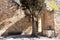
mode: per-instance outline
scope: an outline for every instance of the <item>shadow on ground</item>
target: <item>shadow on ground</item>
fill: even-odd
[[[7,38],[35,38],[30,35],[13,35],[11,36],[7,36]]]

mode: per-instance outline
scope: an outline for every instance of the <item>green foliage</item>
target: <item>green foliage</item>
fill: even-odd
[[[26,9],[30,9],[38,11],[42,9],[44,2],[44,0],[21,0],[22,6],[28,8]]]

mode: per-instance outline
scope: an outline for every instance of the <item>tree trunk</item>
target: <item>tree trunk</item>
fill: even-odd
[[[36,17],[32,15],[32,35],[37,35],[38,29],[38,21],[37,17]]]

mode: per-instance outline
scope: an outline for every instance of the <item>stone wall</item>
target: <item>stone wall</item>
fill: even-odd
[[[50,11],[45,10],[43,15],[42,18],[42,22],[43,30],[45,30],[49,29],[49,25],[51,28],[52,29],[54,29],[54,13],[52,12],[48,12]]]
[[[25,17],[24,12],[22,9],[17,9],[17,5],[14,4],[16,3],[12,3],[7,0],[0,0],[0,35],[4,34],[5,35],[9,34],[7,33],[10,32],[8,33],[13,32],[22,32],[22,34],[31,34],[31,33],[32,27],[31,29],[32,24],[33,23],[29,22],[27,17]]]
[[[60,13],[55,13],[54,16],[54,22],[55,24],[54,23],[55,31],[56,35],[60,35]]]
[[[59,0],[55,0],[57,5],[59,8],[59,10],[55,10],[54,13],[54,21],[55,25],[54,23],[55,31],[55,35],[60,37],[60,1]]]

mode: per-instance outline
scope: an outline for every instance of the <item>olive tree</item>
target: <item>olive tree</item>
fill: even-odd
[[[46,0],[20,0],[20,1],[22,4],[23,10],[27,11],[28,10],[30,12],[26,12],[26,16],[28,16],[32,18],[32,35],[35,36],[36,36],[38,31],[37,32],[38,22],[38,16],[41,10],[43,10],[45,4],[44,1]]]
[[[22,9],[25,11],[25,15],[29,17],[29,19],[32,18],[32,35],[35,35],[33,36],[37,35],[37,34],[38,30],[37,32],[38,22],[38,16],[42,9],[43,10],[45,6],[45,5],[44,1],[46,0],[18,0],[19,1],[16,0],[14,1],[20,5],[21,4]],[[20,3],[18,2],[20,1]]]

